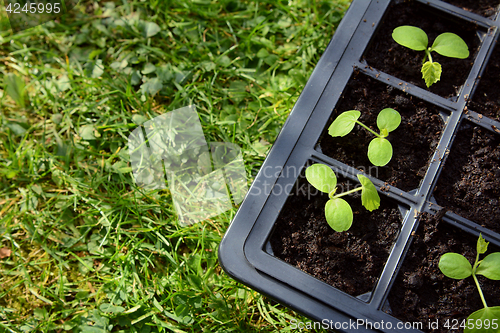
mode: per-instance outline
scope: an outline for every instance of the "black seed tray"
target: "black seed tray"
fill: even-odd
[[[442,222],[476,238],[480,234],[494,246],[500,246],[499,229],[485,227],[482,221],[469,220],[438,204],[434,198],[433,192],[442,174],[456,135],[463,123],[471,124],[492,135],[500,135],[500,121],[474,111],[467,102],[473,97],[498,38],[500,22],[497,8],[494,15],[485,17],[457,7],[447,2],[435,0],[418,1],[354,0],[317,65],[223,239],[219,248],[220,263],[226,272],[233,278],[320,323],[328,323],[339,332],[422,332],[418,329],[396,328],[403,322],[392,315],[388,296],[411,244],[423,214],[439,215]],[[335,158],[335,154],[324,154],[325,131],[337,113],[345,110],[335,110],[348,92],[347,88],[354,78],[360,78],[375,85],[385,85],[387,91],[394,91],[408,99],[422,101],[430,111],[442,118],[442,128],[437,144],[431,148],[427,167],[420,171],[418,186],[407,188],[404,182],[394,183],[367,174],[379,191],[382,201],[395,202],[400,212],[400,226],[382,269],[371,291],[359,295],[352,295],[336,288],[276,257],[270,242],[276,223],[286,203],[303,180],[303,169],[312,162],[320,162],[328,165],[346,180],[357,183],[357,173],[367,172],[367,167],[363,168]],[[465,29],[464,37],[472,53],[467,60],[467,69],[455,80],[456,86],[439,91],[425,88],[422,78],[405,80],[375,66],[371,62],[372,52],[380,52],[380,35],[389,23],[382,24],[393,6],[403,3],[417,6],[421,10]],[[360,326],[351,323],[369,321],[377,324]],[[455,70],[443,68],[443,77]],[[353,223],[364,223],[355,218]],[[500,226],[499,220],[493,222]]]

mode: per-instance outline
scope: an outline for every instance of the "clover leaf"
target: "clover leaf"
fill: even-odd
[[[435,51],[439,54],[448,57],[463,59],[469,57],[469,50],[467,45],[463,39],[456,34],[448,32],[440,34],[434,41],[431,47],[428,47],[428,38],[426,33],[420,28],[412,26],[401,26],[393,29],[392,37],[397,43],[401,45],[417,51],[425,51],[425,55],[421,71],[427,87],[428,87],[440,80],[442,69],[441,65],[437,62],[433,62],[431,52]]]
[[[392,159],[393,151],[391,143],[385,138],[401,124],[401,117],[398,111],[391,108],[385,108],[377,115],[377,126],[380,130],[380,134],[374,131],[359,121],[360,113],[359,111],[355,110],[346,111],[339,115],[330,126],[328,131],[331,136],[336,137],[342,137],[350,133],[354,127],[356,123],[362,126],[368,131],[376,136],[369,144],[367,155],[371,163],[377,166],[384,166]]]
[[[376,189],[372,182],[365,176],[358,174],[358,178],[362,186],[345,192],[335,195],[337,188],[337,179],[335,174],[331,168],[326,165],[317,163],[308,167],[305,172],[306,178],[312,186],[320,191],[329,194],[329,199],[325,205],[325,215],[327,222],[331,228],[338,232],[346,231],[351,227],[353,220],[353,214],[352,209],[348,203],[341,197],[361,190],[361,200],[363,205],[367,210],[372,211],[376,209],[380,206],[380,198]]]

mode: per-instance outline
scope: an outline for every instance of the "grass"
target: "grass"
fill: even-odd
[[[290,1],[151,1],[82,2],[66,16],[31,29],[15,33],[9,30],[4,7],[0,5],[0,195],[0,332],[270,332],[290,330],[290,320],[307,320],[229,278],[221,269],[217,260],[217,247],[237,208],[189,227],[178,223],[169,190],[146,191],[134,185],[126,146],[129,133],[145,120],[190,104],[196,105],[207,141],[230,142],[241,147],[249,180],[254,177],[349,4],[347,0],[325,1],[294,0]]]

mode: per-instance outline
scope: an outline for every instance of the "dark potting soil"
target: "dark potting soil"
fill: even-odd
[[[474,126],[471,122],[465,121],[460,127],[433,194],[438,204],[447,208],[457,214],[494,231],[500,233],[500,135],[496,134],[478,126]]]
[[[468,11],[487,17],[493,16],[496,12],[499,2],[498,0],[443,0],[443,1]]]
[[[428,7],[414,1],[393,4],[388,11],[365,54],[364,58],[370,66],[439,95],[445,97],[457,96],[460,88],[464,83],[470,71],[479,43],[476,33],[477,28],[474,24],[459,20],[436,10],[430,11]],[[442,73],[440,81],[427,88],[422,77],[421,69],[424,56],[424,52],[411,50],[396,43],[392,37],[393,29],[403,25],[409,25],[416,26],[424,30],[428,36],[429,47],[438,35],[445,32],[452,32],[461,37],[468,45],[470,54],[467,59],[460,59],[444,57],[433,51],[432,55],[433,59],[442,65]]]
[[[478,86],[468,106],[472,110],[498,121],[500,120],[500,92],[498,88],[500,81],[500,46],[496,45],[485,69]]]
[[[437,107],[433,105],[380,82],[363,74],[354,74],[349,82],[328,123],[320,140],[320,148],[323,153],[353,167],[360,169],[372,176],[405,191],[409,191],[417,188],[425,173],[435,148],[440,138],[443,126],[443,119],[439,116]],[[393,148],[393,156],[390,162],[384,167],[374,167],[368,159],[367,154],[368,145],[375,136],[356,124],[354,131],[345,136],[333,138],[328,133],[328,128],[335,118],[342,112],[355,109],[361,112],[360,121],[377,132],[376,119],[380,111],[388,107],[394,108],[401,114],[402,120],[401,125],[387,137]]]
[[[303,191],[291,192],[296,194],[290,196],[281,211],[270,240],[275,256],[328,284],[353,296],[357,296],[371,291],[383,269],[391,248],[399,232],[401,221],[401,216],[397,207],[391,199],[381,196],[381,206],[372,212],[367,211],[361,204],[360,195],[343,197],[351,205],[354,215],[354,220],[351,228],[345,232],[335,232],[327,223],[325,218],[324,207],[328,199],[327,194],[309,195],[318,192],[308,184],[306,180],[302,178],[298,183]],[[338,187],[344,191],[354,188],[355,184],[339,178]]]
[[[459,326],[473,312],[484,307],[472,277],[461,280],[452,279],[443,275],[438,267],[440,257],[447,252],[454,252],[464,255],[473,265],[476,255],[477,238],[449,225],[443,221],[436,220],[433,215],[424,213],[405,259],[391,290],[388,298],[393,316],[405,322],[422,322],[423,332],[464,332]],[[500,282],[487,279],[482,276],[477,276],[488,306],[500,306]],[[490,244],[486,253],[481,258],[490,253],[496,252],[500,249]],[[453,324],[457,324],[457,329],[452,329]],[[431,322],[434,326],[428,327]]]

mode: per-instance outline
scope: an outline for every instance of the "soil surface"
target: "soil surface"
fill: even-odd
[[[389,303],[394,317],[406,322],[422,322],[424,332],[464,332],[459,327],[460,323],[472,313],[484,307],[472,277],[461,280],[454,280],[443,275],[438,267],[440,257],[447,252],[454,252],[464,255],[472,265],[475,261],[477,238],[449,225],[443,221],[439,221],[429,214],[422,214],[420,224],[409,250],[389,295]],[[487,279],[482,276],[477,276],[488,306],[500,306],[500,282]],[[498,252],[499,248],[490,244],[486,253],[482,258],[489,253]],[[432,329],[428,327],[430,322],[436,322],[440,325],[438,329]],[[457,323],[457,330],[450,327]],[[445,323],[449,323],[449,327],[445,327]]]
[[[483,75],[480,79],[479,84],[468,106],[472,110],[482,114],[495,120],[500,121],[500,91],[498,87],[500,83],[500,47],[497,43],[489,60]]]
[[[460,128],[437,184],[433,194],[438,204],[447,208],[455,213],[473,221],[500,234],[500,135],[494,133],[465,121]]]
[[[435,10],[431,11],[423,4],[413,1],[401,3],[397,2],[389,8],[384,19],[367,50],[364,57],[368,64],[377,69],[444,97],[450,97],[457,96],[461,86],[464,84],[472,66],[474,57],[479,45],[479,40],[476,35],[477,26],[466,21],[462,21]],[[427,88],[422,77],[421,69],[424,56],[424,51],[415,51],[400,45],[395,42],[392,37],[393,29],[403,25],[416,26],[424,30],[428,36],[429,47],[438,35],[445,32],[452,32],[461,37],[468,45],[470,54],[467,59],[460,59],[444,57],[433,51],[432,55],[433,59],[442,65],[442,73],[440,81]]]
[[[320,148],[323,153],[355,168],[361,169],[366,173],[404,191],[408,191],[418,188],[437,145],[442,132],[443,122],[438,113],[438,108],[433,105],[380,82],[363,74],[355,74],[349,82],[328,123],[320,140]],[[390,162],[384,167],[376,167],[372,165],[367,156],[368,145],[375,136],[356,124],[353,131],[344,137],[331,137],[328,133],[328,128],[335,118],[342,112],[355,109],[361,112],[360,121],[377,132],[376,120],[380,111],[388,107],[394,108],[401,114],[402,120],[401,125],[387,137],[393,148],[393,156]]]
[[[275,256],[296,267],[322,281],[353,296],[357,296],[372,291],[388,257],[391,248],[399,232],[401,221],[401,216],[397,207],[389,198],[381,196],[381,206],[376,210],[370,213],[361,204],[360,195],[343,197],[351,205],[354,215],[354,220],[351,228],[345,232],[335,232],[326,222],[324,211],[324,207],[328,199],[327,195],[320,194],[308,197],[307,193],[316,193],[315,189],[310,187],[305,179],[301,179],[298,183],[304,191],[292,192],[297,194],[289,197],[278,218],[270,240]],[[345,192],[357,185],[338,178],[339,194],[342,187]]]
[[[498,0],[443,0],[443,1],[471,12],[487,17],[493,16],[496,12],[499,2]]]

